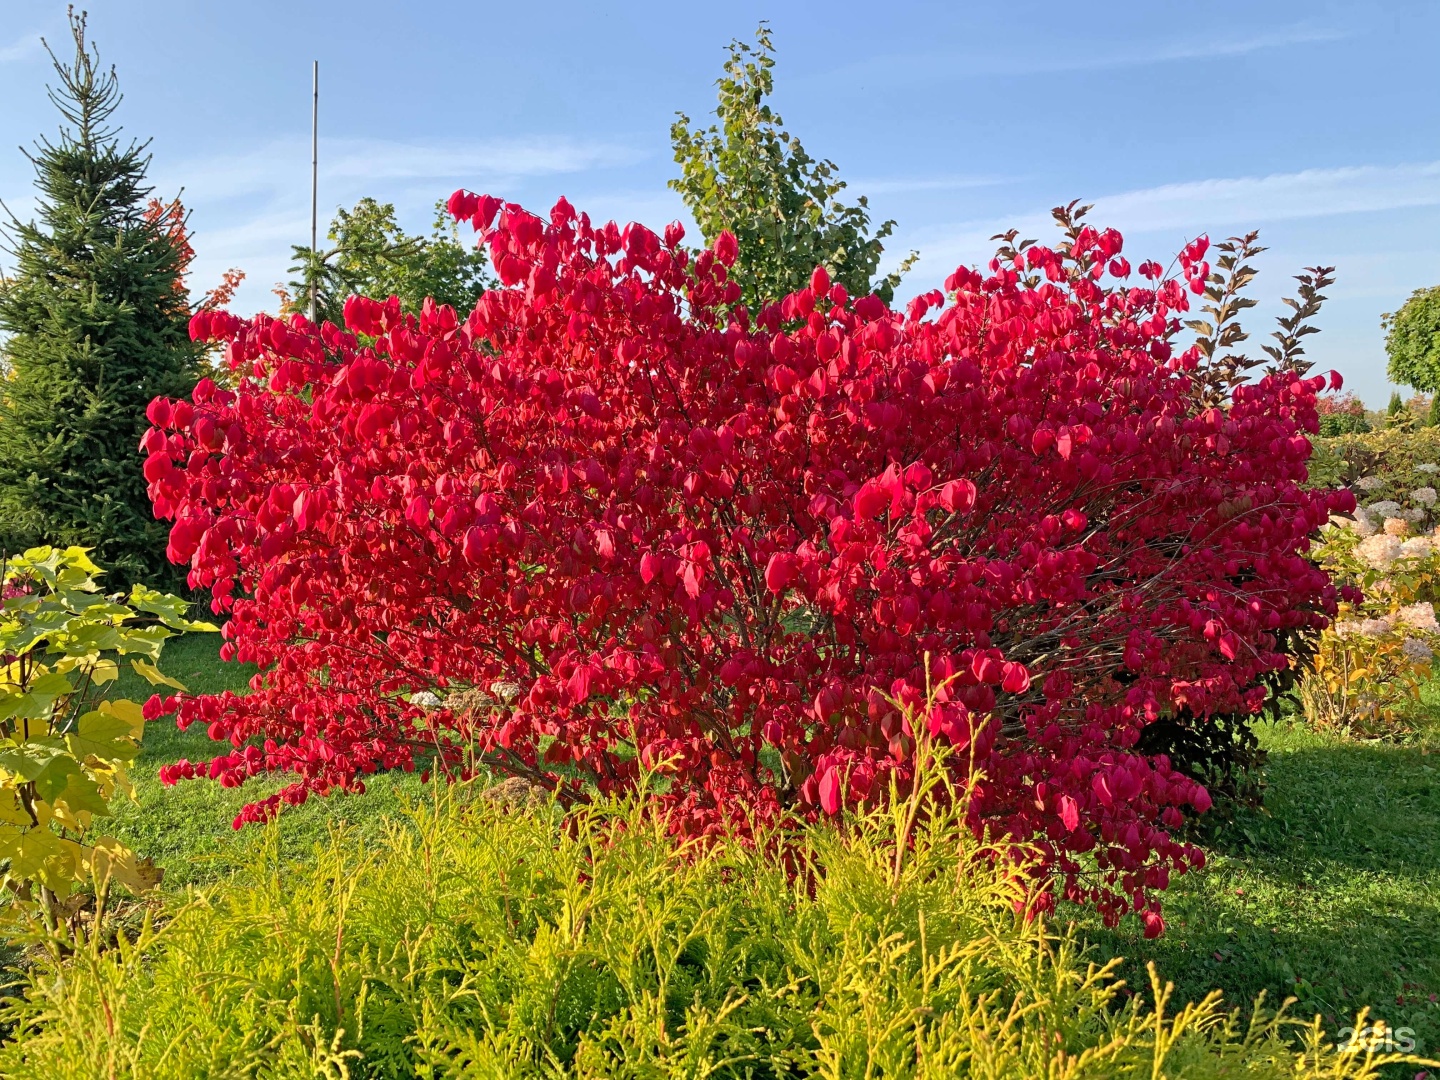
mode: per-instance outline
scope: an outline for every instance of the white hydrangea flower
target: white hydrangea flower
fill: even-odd
[[[1437,620],[1432,602],[1418,602],[1399,609],[1393,617],[1403,625],[1413,630],[1436,633],[1440,631],[1440,625]]]
[[[1427,662],[1433,658],[1434,652],[1425,642],[1415,638],[1406,638],[1402,644],[1402,651],[1412,662],[1421,663]]]
[[[1409,532],[1409,523],[1405,518],[1392,516],[1385,518],[1383,529],[1386,534],[1397,537],[1405,537]]]
[[[1426,507],[1433,506],[1437,500],[1437,492],[1435,488],[1426,486],[1413,490],[1409,494],[1409,498],[1414,502]]]
[[[1401,509],[1400,504],[1393,500],[1380,500],[1368,505],[1367,509],[1370,515],[1383,519],[1396,516]]]
[[[523,688],[516,682],[505,680],[497,680],[491,684],[490,691],[503,703],[508,704],[520,696]]]
[[[1360,630],[1360,621],[1353,619],[1339,619],[1334,624],[1334,631],[1337,637],[1345,638],[1358,635]]]
[[[410,702],[424,708],[434,708],[441,705],[441,699],[435,694],[429,691],[421,691],[410,695]]]
[[[1373,535],[1377,530],[1377,526],[1363,506],[1357,506],[1353,515],[1353,520],[1347,524],[1356,534],[1363,538]]]
[[[1389,620],[1384,618],[1364,619],[1360,624],[1359,633],[1365,637],[1380,637],[1390,633],[1393,628]]]
[[[1422,463],[1415,466],[1416,471],[1428,474],[1433,474],[1440,471],[1440,465],[1433,463]]]
[[[1378,533],[1363,540],[1356,548],[1358,556],[1375,569],[1384,570],[1389,568],[1400,555],[1401,543],[1396,537],[1385,533]]]
[[[1404,541],[1401,545],[1401,553],[1399,557],[1421,559],[1426,558],[1434,552],[1435,548],[1434,543],[1429,537],[1414,537]]]
[[[1352,486],[1358,488],[1363,491],[1372,491],[1383,487],[1385,483],[1384,479],[1378,476],[1371,475],[1357,479]]]

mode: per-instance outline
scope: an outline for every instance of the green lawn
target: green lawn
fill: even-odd
[[[206,779],[190,780],[168,787],[158,782],[157,768],[180,759],[207,760],[229,746],[212,742],[202,726],[181,733],[169,717],[147,724],[142,752],[131,769],[137,800],[118,800],[109,831],[166,870],[166,886],[200,883],[223,875],[251,845],[264,840],[265,830],[253,827],[236,832],[231,823],[242,806],[282,787],[289,778],[281,776],[249,784],[243,790],[225,789]],[[358,828],[360,837],[379,831],[383,820],[426,794],[418,774],[393,773],[373,778],[363,796],[337,794],[285,810],[277,831],[282,850],[300,856],[327,837],[331,825],[346,822]],[[246,689],[255,668],[218,659],[219,634],[188,634],[167,643],[159,666],[197,694]],[[144,702],[153,689],[127,669],[116,694]]]
[[[1145,984],[1144,964],[1152,959],[1182,998],[1194,998],[1217,986],[1238,1004],[1264,990],[1273,1002],[1293,995],[1302,1015],[1323,1014],[1332,1033],[1365,1004],[1394,1027],[1412,1027],[1423,1054],[1440,1050],[1440,740],[1431,732],[1406,745],[1350,742],[1284,722],[1263,727],[1262,739],[1270,753],[1265,813],[1247,815],[1214,846],[1206,870],[1174,881],[1165,898],[1168,934],[1146,942],[1134,924],[1109,932],[1082,911],[1077,918],[1101,956],[1124,955],[1130,985]]]
[[[1167,935],[1147,942],[1132,922],[1110,932],[1087,912],[1065,908],[1061,916],[1076,919],[1100,957],[1126,956],[1125,975],[1133,987],[1146,986],[1144,964],[1151,959],[1184,999],[1197,999],[1216,986],[1241,1005],[1264,989],[1275,1002],[1293,994],[1303,1015],[1321,1013],[1337,1030],[1365,1004],[1394,1026],[1414,1028],[1421,1053],[1440,1052],[1440,775],[1440,727],[1403,745],[1351,742],[1284,723],[1264,726],[1261,736],[1270,753],[1266,811],[1244,817],[1214,847],[1206,870],[1176,880],[1166,897]],[[138,803],[120,806],[115,832],[167,869],[167,888],[222,876],[240,853],[265,837],[265,829],[231,830],[231,821],[242,804],[279,786],[282,778],[237,793],[201,779],[165,789],[155,778],[156,767],[186,755],[194,761],[214,754],[203,730],[180,734],[167,719],[150,725],[135,773]],[[277,833],[282,849],[303,857],[338,819],[358,828],[361,840],[404,805],[426,796],[416,775],[375,777],[366,795],[317,799],[282,814]],[[161,666],[196,691],[244,688],[251,671],[217,660],[218,635],[188,635],[167,647]],[[125,688],[143,699],[145,687]]]

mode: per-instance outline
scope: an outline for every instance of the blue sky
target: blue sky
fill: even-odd
[[[1323,368],[1336,367],[1373,407],[1388,397],[1380,319],[1419,287],[1440,283],[1440,97],[1434,79],[1440,8],[1435,2],[1057,3],[629,3],[470,4],[440,0],[403,3],[155,0],[90,0],[91,33],[127,93],[120,119],[129,134],[153,138],[152,177],[163,194],[183,189],[196,231],[196,287],[208,287],[230,265],[248,273],[236,310],[273,306],[270,286],[285,279],[290,245],[308,239],[310,59],[321,60],[321,218],[367,194],[393,202],[409,227],[429,226],[434,201],[461,185],[546,209],[560,193],[593,215],[662,225],[685,214],[665,183],[674,173],[667,133],[676,109],[697,118],[709,112],[725,43],[769,19],[779,53],[775,104],[812,154],[835,160],[854,194],[868,194],[878,217],[898,220],[891,255],[920,250],[905,292],[934,288],[956,264],[986,261],[989,235],[1013,225],[1027,236],[1050,237],[1048,208],[1077,197],[1096,203],[1093,220],[1124,230],[1130,257],[1168,259],[1193,234],[1220,238],[1257,227],[1270,250],[1260,257],[1251,343],[1258,350],[1295,272],[1311,263],[1335,264],[1339,276],[1309,352]],[[0,199],[23,217],[30,210],[31,169],[17,148],[57,125],[43,88],[50,71],[38,37],[64,43],[64,4],[50,0],[0,0]]]

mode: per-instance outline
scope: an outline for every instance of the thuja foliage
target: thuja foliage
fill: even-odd
[[[96,580],[101,572],[81,547],[58,550],[44,546],[0,561],[0,752],[0,880],[8,891],[0,910],[8,919],[34,908],[52,929],[80,910],[70,895],[78,884],[94,882],[103,890],[111,880],[139,893],[159,880],[159,871],[98,828],[117,792],[128,792],[127,763],[138,754],[146,713],[138,702],[109,696],[124,662],[152,684],[184,689],[155,667],[166,639],[177,631],[217,629],[185,618],[186,602],[137,584],[127,596],[104,596]]]
[[[1075,938],[1026,913],[1025,876],[996,866],[964,821],[963,800],[930,768],[910,797],[856,816],[844,831],[813,827],[797,835],[674,845],[665,823],[634,798],[604,798],[565,817],[545,805],[524,813],[458,790],[392,828],[381,844],[357,845],[342,831],[302,864],[283,864],[272,845],[260,849],[246,873],[223,889],[169,898],[162,913],[106,949],[97,938],[81,943],[75,959],[41,958],[4,1011],[14,1035],[0,1050],[0,1071],[12,1078],[253,1076],[410,1077],[554,1076],[747,1077],[1149,1077],[1373,1078],[1400,1056],[1338,1052],[1320,1028],[1256,1006],[1249,1016],[1227,1011],[1216,992],[1200,1003],[1177,1005],[1157,980],[1130,998],[1110,966],[1089,965]]]
[[[64,121],[57,140],[41,139],[33,156],[39,192],[38,220],[27,223],[12,219],[7,235],[15,272],[0,283],[0,349],[10,377],[0,398],[0,550],[15,551],[46,543],[87,546],[120,583],[173,581],[175,571],[164,560],[165,526],[152,516],[135,447],[146,428],[145,406],[156,395],[185,395],[196,382],[200,353],[185,331],[191,311],[182,280],[186,257],[165,216],[147,212],[145,145],[121,143],[110,122],[121,99],[114,70],[105,71],[86,44],[84,15],[71,17],[75,56],[68,64],[53,58],[59,82],[50,94]]]
[[[308,247],[295,246],[293,272],[300,274],[281,298],[286,311],[308,312],[312,283],[316,291],[316,319],[342,323],[344,300],[353,295],[399,297],[403,311],[418,312],[426,298],[467,311],[493,282],[487,272],[484,250],[460,243],[454,220],[445,213],[443,203],[436,208],[437,217],[431,236],[407,235],[396,220],[394,205],[363,197],[351,210],[339,209],[327,233],[333,247],[313,253]]]
[[[731,44],[724,73],[718,81],[719,99],[715,113],[718,123],[705,130],[691,129],[689,118],[681,113],[670,133],[681,175],[669,183],[681,196],[708,244],[726,230],[738,239],[739,251],[734,277],[752,311],[805,286],[814,267],[822,266],[854,296],[876,293],[888,302],[903,272],[915,261],[914,252],[895,273],[875,278],[885,241],[896,223],[887,220],[871,233],[869,208],[864,195],[848,206],[838,200],[845,187],[832,161],[812,159],[767,101],[773,90],[774,52],[769,29],[762,23],[754,46],[737,40]]]
[[[1382,326],[1386,331],[1386,350],[1389,358],[1388,375],[1391,381],[1431,393],[1440,392],[1440,285],[1415,291],[1397,313],[1384,315]]]
[[[1182,252],[1183,281],[1146,262],[1134,279],[1118,233],[1072,223],[1061,243],[996,257],[987,276],[965,268],[899,313],[873,295],[856,299],[818,267],[805,287],[750,314],[731,275],[738,244],[728,232],[693,259],[679,228],[596,226],[562,200],[547,218],[460,191],[450,206],[483,232],[501,281],[468,316],[428,303],[417,317],[364,297],[346,304],[347,326],[199,313],[193,333],[223,339],[241,380],[233,393],[202,382],[191,401],[155,401],[144,449],[157,514],[174,519],[169,552],[228,615],[226,654],[267,667],[255,693],[183,700],[178,718],[234,745],[210,763],[169,766],[165,780],[207,775],[229,786],[274,769],[296,773],[294,784],[245,810],[241,822],[427,756],[462,772],[478,763],[542,784],[567,804],[630,786],[647,765],[670,777],[662,801],[678,834],[718,832],[740,820],[789,821],[843,814],[909,783],[917,731],[905,715],[935,689],[923,726],[985,775],[969,808],[972,823],[1039,846],[1069,896],[1163,927],[1152,893],[1203,856],[1173,835],[1186,810],[1210,806],[1204,785],[1136,746],[1145,727],[1166,716],[1255,713],[1268,698],[1267,679],[1288,668],[1285,635],[1321,628],[1337,603],[1329,578],[1304,556],[1309,535],[1353,498],[1303,487],[1321,380],[1282,370],[1235,389],[1227,410],[1196,405],[1200,353],[1171,346],[1190,294],[1204,290],[1203,240]]]

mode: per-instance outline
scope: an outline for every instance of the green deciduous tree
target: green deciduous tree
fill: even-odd
[[[64,118],[56,140],[40,139],[32,155],[39,193],[37,219],[24,224],[12,215],[6,232],[6,251],[14,260],[13,274],[0,281],[0,345],[9,380],[0,385],[0,549],[14,551],[45,543],[86,546],[111,569],[111,582],[174,580],[175,570],[165,560],[167,525],[153,518],[137,446],[148,425],[144,409],[153,396],[187,396],[197,379],[199,351],[188,338],[189,303],[183,284],[184,256],[163,216],[147,212],[147,143],[122,144],[110,122],[121,100],[114,70],[100,68],[98,54],[86,46],[84,16],[71,16],[75,58],[64,64],[51,53],[59,83],[49,94]]]
[[[744,291],[743,301],[753,308],[779,299],[806,284],[815,266],[821,265],[854,296],[875,292],[887,301],[916,256],[913,252],[896,272],[876,279],[884,242],[896,223],[885,221],[871,233],[869,205],[863,195],[847,206],[837,199],[847,185],[837,177],[834,163],[811,158],[766,101],[773,89],[774,51],[768,28],[761,23],[754,46],[738,40],[731,43],[724,73],[719,80],[718,126],[692,131],[689,117],[681,113],[670,132],[681,175],[669,185],[679,192],[709,244],[723,229],[734,233],[739,243],[739,259],[734,272]]]
[[[292,272],[300,275],[281,296],[287,309],[308,312],[311,282],[317,285],[317,319],[343,325],[343,302],[353,294],[382,300],[393,294],[400,298],[403,309],[417,313],[426,296],[453,307],[463,316],[470,311],[481,294],[492,285],[483,249],[462,244],[455,224],[440,203],[431,237],[409,235],[397,224],[394,206],[366,196],[350,210],[340,209],[331,224],[327,235],[333,247],[313,254],[309,246],[295,246]]]
[[[1389,358],[1388,373],[1391,381],[1411,386],[1418,390],[1434,393],[1440,390],[1440,285],[1415,291],[1398,311],[1382,316],[1382,328],[1386,330],[1386,350]]]

